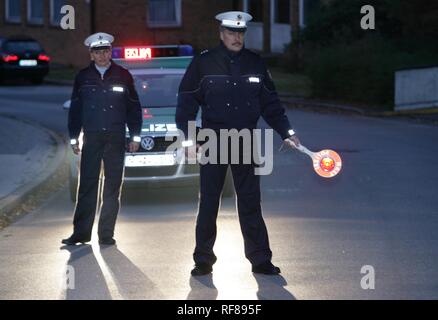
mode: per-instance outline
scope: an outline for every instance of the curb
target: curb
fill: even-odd
[[[358,114],[361,115],[368,115],[375,114],[375,112],[369,112],[362,109],[346,105],[342,105],[334,103],[315,101],[309,100],[305,98],[291,96],[283,93],[279,93],[279,97],[281,102],[289,106],[294,107],[305,107],[309,108],[309,107],[325,109],[325,110],[340,111]]]
[[[45,78],[44,81],[45,84],[57,85],[62,86],[72,86],[74,85],[74,81],[70,80],[58,80],[47,78]]]
[[[48,161],[46,166],[37,175],[33,181],[16,189],[12,194],[5,197],[4,199],[0,200],[0,211],[2,216],[8,216],[12,212],[33,193],[34,193],[36,189],[40,188],[49,181],[52,176],[59,168],[65,159],[66,153],[65,142],[58,134],[46,128],[27,120],[18,119],[15,117],[10,115],[0,114],[0,116],[8,118],[16,121],[25,123],[46,132],[52,139],[55,143],[55,151],[53,157]],[[12,223],[16,221],[16,218],[12,219]]]
[[[290,108],[300,108],[310,110],[313,108],[330,112],[343,112],[349,114],[354,114],[362,116],[370,117],[393,118],[401,117],[414,119],[428,123],[434,124],[438,124],[438,108],[435,108],[437,110],[430,110],[434,108],[431,108],[413,110],[393,111],[380,111],[375,109],[368,110],[355,107],[328,102],[310,100],[305,98],[293,96],[286,93],[279,93],[280,101]]]

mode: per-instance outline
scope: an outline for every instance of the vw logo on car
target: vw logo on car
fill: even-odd
[[[144,137],[141,142],[141,144],[142,148],[146,150],[146,151],[150,151],[154,148],[155,144],[155,142],[153,138],[151,137]]]

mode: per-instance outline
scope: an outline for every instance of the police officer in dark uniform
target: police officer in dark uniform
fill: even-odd
[[[133,79],[129,71],[114,63],[111,59],[112,54],[111,45],[114,39],[111,35],[104,33],[98,33],[92,35],[85,40],[85,44],[89,49],[92,62],[88,67],[80,71],[75,80],[68,117],[68,126],[72,149],[75,154],[81,154],[79,186],[73,224],[75,229],[69,238],[62,240],[62,244],[71,245],[90,242],[97,204],[99,179],[102,162],[104,169],[104,179],[103,194],[98,229],[99,243],[103,245],[115,245],[114,230],[117,216],[120,206],[120,192],[123,178],[124,162],[124,157],[126,149],[126,124],[131,138],[127,148],[131,152],[136,152],[139,148],[142,119],[141,105],[133,83]],[[81,151],[79,145],[79,136],[83,130],[83,146]]]
[[[217,15],[216,19],[221,21],[220,32],[221,42],[219,46],[194,58],[181,83],[179,90],[176,118],[177,127],[187,136],[188,130],[188,122],[195,119],[200,105],[202,109],[202,127],[218,131],[222,129],[255,129],[260,116],[283,137],[286,144],[292,147],[300,143],[290,125],[287,117],[278,97],[270,74],[260,56],[244,48],[243,43],[247,24],[252,18],[248,13],[233,11]],[[255,164],[230,164],[237,196],[238,213],[245,244],[245,255],[251,263],[253,272],[274,275],[280,273],[280,269],[271,263],[272,253],[270,249],[267,231],[262,215],[260,203],[260,187],[259,176],[255,175]],[[201,164],[200,171],[200,192],[199,209],[196,227],[196,247],[193,255],[195,266],[191,273],[193,276],[204,275],[212,272],[212,267],[216,260],[213,248],[216,237],[216,222],[221,193],[229,164]],[[188,156],[193,157],[196,149],[191,147]],[[183,145],[188,146],[189,140]]]

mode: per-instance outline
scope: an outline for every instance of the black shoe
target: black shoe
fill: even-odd
[[[88,238],[86,239],[81,239],[74,236],[72,236],[70,237],[61,241],[63,245],[64,244],[70,246],[75,245],[79,243],[84,244],[92,240]]]
[[[275,266],[269,261],[255,266],[252,266],[252,272],[255,273],[270,275],[277,275],[281,272],[279,268]]]
[[[194,276],[200,276],[210,274],[212,271],[212,266],[208,264],[202,263],[198,263],[200,264],[195,264],[195,266],[191,272],[191,275]]]
[[[105,238],[103,239],[99,239],[99,244],[102,245],[114,245],[116,244],[116,240],[112,238]]]

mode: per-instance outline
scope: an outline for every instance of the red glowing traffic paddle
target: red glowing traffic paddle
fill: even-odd
[[[305,147],[303,145],[299,145],[296,149],[308,155],[312,159],[315,172],[320,176],[326,178],[331,178],[337,175],[341,170],[342,166],[342,162],[341,158],[338,153],[332,150],[326,149],[315,153],[309,150]]]

